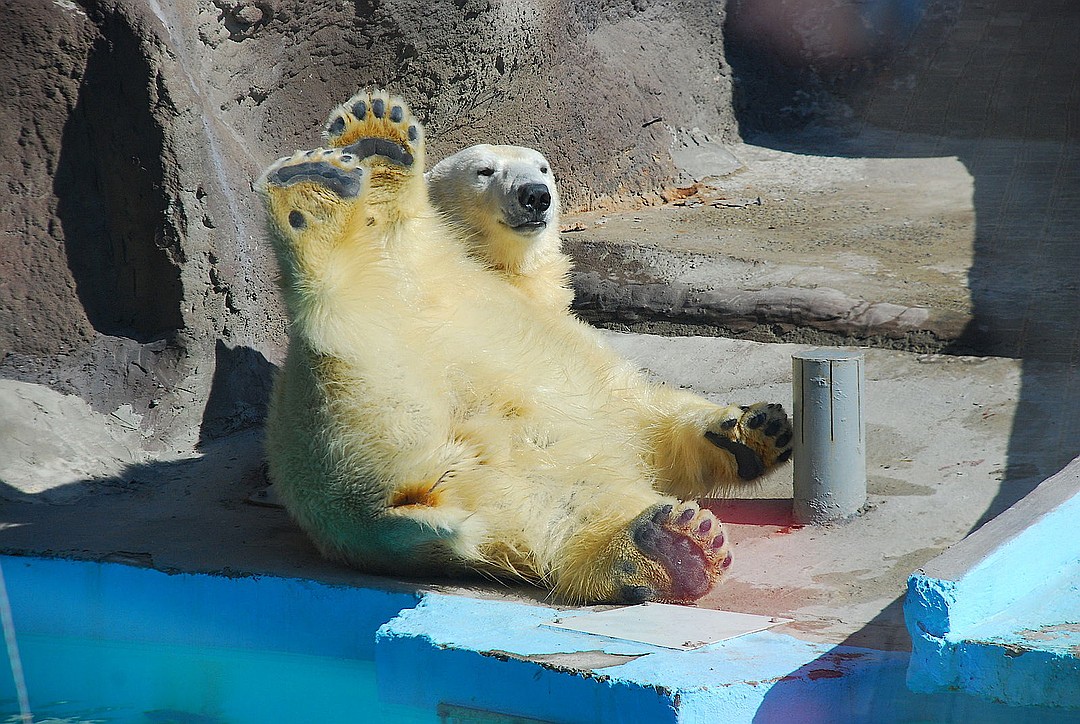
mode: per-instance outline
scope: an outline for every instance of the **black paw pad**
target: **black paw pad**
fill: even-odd
[[[619,594],[619,602],[632,605],[649,602],[655,600],[656,596],[656,592],[652,589],[646,586],[634,586],[628,585],[623,586]]]
[[[385,111],[385,101],[379,98],[377,98],[372,100],[371,107],[372,114],[377,118],[383,118]]]
[[[344,132],[346,125],[345,119],[339,115],[328,125],[327,132],[331,135],[336,136]]]
[[[714,445],[729,452],[735,457],[737,468],[737,474],[741,480],[752,480],[764,474],[766,468],[762,459],[749,447],[741,443],[729,439],[711,431],[707,431],[704,436]]]
[[[756,429],[761,427],[766,422],[767,416],[764,412],[759,412],[751,417],[746,423],[747,427],[751,429]]]
[[[710,546],[714,551],[718,551],[724,546],[725,542],[725,537],[723,531],[717,533]]]
[[[671,579],[671,587],[670,596],[676,601],[689,601],[698,599],[709,590],[712,581],[707,571],[707,562],[701,548],[685,535],[678,533],[656,523],[655,516],[640,523],[632,533],[633,541],[640,551],[663,567]]]
[[[352,114],[359,120],[363,120],[367,114],[367,105],[365,101],[362,100],[355,103],[352,108]]]
[[[279,186],[289,186],[302,182],[311,182],[321,184],[332,191],[341,198],[352,198],[358,195],[361,189],[360,175],[359,171],[346,172],[328,163],[313,161],[284,166],[270,174],[268,181]]]
[[[412,154],[399,144],[387,139],[379,138],[361,138],[343,149],[357,155],[362,159],[372,156],[380,156],[405,167],[411,166],[414,161]]]

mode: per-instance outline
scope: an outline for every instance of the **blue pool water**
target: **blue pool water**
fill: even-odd
[[[378,627],[419,600],[414,592],[328,585],[301,579],[175,574],[115,564],[0,556],[26,689],[35,723],[242,724],[363,722],[405,724],[440,721],[435,711],[387,703],[379,696],[374,659],[375,635]],[[0,723],[21,722],[17,684],[0,644]]]
[[[67,722],[96,722],[146,724],[201,724],[293,722],[347,722],[426,723],[439,721],[433,712],[379,702],[373,661],[288,653],[65,638],[40,635],[19,636],[20,651],[35,723],[54,718]],[[0,712],[18,722],[18,704],[14,697],[0,702]]]

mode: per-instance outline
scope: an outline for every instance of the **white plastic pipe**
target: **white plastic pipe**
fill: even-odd
[[[864,358],[861,352],[832,349],[818,349],[792,355],[794,411],[793,478],[794,515],[797,523],[822,523],[854,515],[864,506],[866,499],[865,425],[863,412]]]

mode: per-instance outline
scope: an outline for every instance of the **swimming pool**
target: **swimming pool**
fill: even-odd
[[[420,592],[386,579],[365,579],[365,588],[270,576],[173,573],[112,563],[1,556],[30,702],[37,724],[105,722],[168,724],[388,722],[482,722],[486,724],[633,722],[684,724],[802,722],[826,724],[838,720],[869,723],[954,722],[1065,724],[1077,721],[1075,708],[1014,706],[957,692],[919,693],[906,687],[911,653],[811,642],[769,629],[685,651],[625,638],[599,636],[549,626],[552,621],[579,613],[503,598]],[[0,722],[20,722],[16,687],[8,669],[0,663]]]
[[[30,635],[20,638],[20,648],[34,719],[60,719],[66,722],[133,722],[161,724],[210,724],[230,722],[414,722],[418,724],[439,721],[434,712],[379,701],[373,661],[270,651],[247,651],[221,648],[64,638]],[[20,711],[13,693],[0,701],[0,711],[13,717]]]
[[[174,574],[116,564],[0,556],[9,596],[26,687],[35,721],[189,724],[295,722],[439,722],[437,711],[384,702],[379,696],[373,656],[375,630],[403,609],[416,605],[416,594],[328,585],[297,579]],[[21,721],[15,679],[6,663],[0,673],[0,721]]]

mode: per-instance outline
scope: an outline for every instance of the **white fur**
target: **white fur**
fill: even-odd
[[[543,155],[532,149],[515,146],[481,144],[464,149],[439,162],[427,175],[431,201],[446,218],[461,229],[472,245],[474,253],[497,269],[515,273],[526,273],[553,254],[559,254],[559,197],[550,165]],[[544,184],[552,200],[542,219],[543,227],[521,227],[524,216],[518,198],[519,190],[527,184]]]

